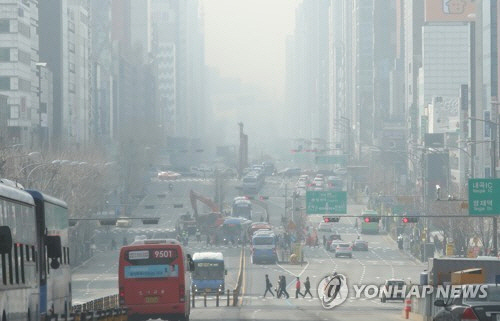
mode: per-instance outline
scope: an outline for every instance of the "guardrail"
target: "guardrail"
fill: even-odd
[[[108,296],[90,301],[83,304],[73,306],[73,311],[78,312],[102,311],[105,310],[118,309],[120,308],[119,304],[119,300],[118,293],[114,295]]]
[[[241,250],[240,260],[240,264],[237,281],[235,288],[233,291],[233,306],[237,306],[243,280],[244,269],[245,253],[245,249],[243,246]]]
[[[115,308],[113,309],[101,310],[89,312],[75,312],[67,314],[68,315],[62,314],[58,315],[54,314],[42,316],[41,321],[90,321],[127,321],[127,310],[120,308]]]

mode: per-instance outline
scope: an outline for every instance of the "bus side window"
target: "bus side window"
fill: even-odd
[[[67,247],[67,264],[70,265],[70,249],[71,248]]]
[[[13,285],[12,284],[14,283],[13,274],[12,257],[12,248],[11,251],[7,254],[7,258],[9,267],[8,266],[9,280],[9,284]]]
[[[15,283],[18,284],[19,284],[19,260],[18,249],[18,245],[16,242],[14,245],[14,263],[15,279]]]
[[[30,260],[29,249],[29,245],[25,245],[26,261],[27,262],[31,261]]]
[[[1,263],[2,281],[3,285],[7,285],[7,272],[6,259],[5,261],[6,256],[7,255],[3,254],[1,256]]]
[[[60,263],[65,264],[66,264],[66,247],[63,247],[62,250],[63,256],[61,261],[63,261]]]
[[[24,285],[26,283],[25,280],[25,275],[24,256],[24,247],[21,243],[20,248],[20,269],[21,281]]]

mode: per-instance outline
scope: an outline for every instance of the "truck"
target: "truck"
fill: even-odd
[[[479,260],[471,258],[431,258],[429,261],[429,284],[434,286],[441,285],[452,282],[452,273],[469,269],[482,269],[482,275],[483,273],[485,283],[497,283],[500,278],[500,259],[493,257],[490,259],[485,259]]]

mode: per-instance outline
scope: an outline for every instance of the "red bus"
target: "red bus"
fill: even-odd
[[[130,245],[121,248],[119,260],[119,294],[120,306],[128,309],[128,320],[143,320],[159,318],[171,320],[188,321],[190,312],[190,296],[191,282],[190,273],[194,268],[194,264],[190,255],[185,253],[180,243],[173,239],[155,239],[136,241]]]

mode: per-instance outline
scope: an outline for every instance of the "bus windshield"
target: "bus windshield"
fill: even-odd
[[[193,279],[199,280],[203,280],[224,279],[224,262],[205,262],[195,262],[195,269],[193,273]]]
[[[273,245],[274,243],[274,238],[272,237],[255,237],[253,240],[253,245]]]
[[[235,205],[234,207],[233,205],[233,216],[245,217],[249,217],[251,213],[251,207],[249,206],[239,206]]]
[[[178,277],[179,275],[178,255],[176,249],[150,249],[148,250],[131,250],[126,253],[125,256],[126,261],[131,265],[124,266],[124,277],[127,279],[142,278],[159,278]]]

